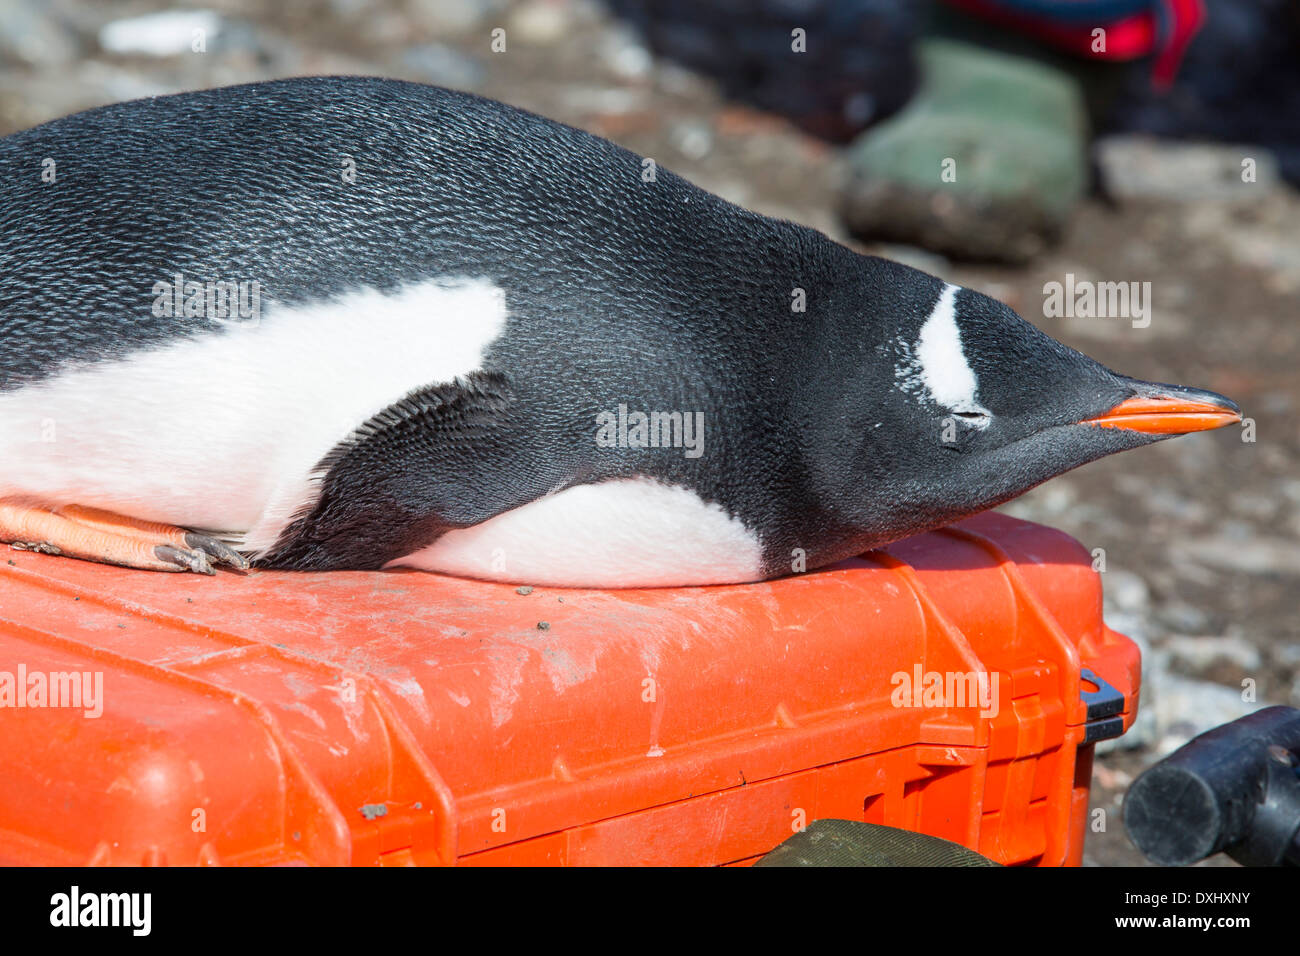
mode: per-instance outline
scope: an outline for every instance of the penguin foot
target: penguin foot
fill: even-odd
[[[214,563],[242,570],[249,568],[248,560],[225,544],[210,536],[164,524],[135,519],[99,509],[75,505],[48,508],[10,499],[0,501],[0,539],[18,548],[57,554],[127,567],[164,571],[187,571],[212,575]]]

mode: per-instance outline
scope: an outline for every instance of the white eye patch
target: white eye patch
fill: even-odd
[[[990,414],[977,400],[978,380],[964,353],[955,314],[955,304],[959,286],[946,284],[933,310],[921,328],[915,346],[906,350],[908,360],[895,369],[900,388],[911,393],[922,387],[935,402],[958,414],[974,417],[971,423],[984,427]]]

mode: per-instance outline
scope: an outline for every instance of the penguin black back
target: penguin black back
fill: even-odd
[[[65,360],[88,360],[188,334],[219,334],[221,327],[209,322],[180,323],[151,315],[153,281],[169,274],[259,277],[264,302],[296,304],[367,287],[387,292],[434,275],[488,275],[506,284],[511,296],[542,304],[561,322],[566,312],[597,312],[605,288],[640,297],[648,312],[673,313],[672,303],[712,294],[718,309],[742,303],[757,290],[733,267],[788,270],[793,249],[822,247],[822,236],[733,207],[661,168],[644,183],[642,158],[588,133],[470,94],[393,80],[331,77],[286,80],[147,99],[93,109],[0,140],[0,204],[8,213],[0,241],[0,331],[6,344],[0,368],[10,385],[55,372]],[[62,345],[57,355],[48,352],[50,322],[58,322]],[[47,159],[54,162],[54,182],[41,177]]]

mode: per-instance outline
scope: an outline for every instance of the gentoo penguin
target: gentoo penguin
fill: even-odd
[[[614,587],[746,582],[811,569],[999,504],[1060,473],[1110,453],[1240,420],[1236,405],[1213,392],[1138,381],[1113,372],[1040,332],[999,302],[894,262],[858,254],[809,229],[744,211],[605,140],[497,102],[427,86],[374,78],[303,78],[158,97],[91,110],[0,139],[0,541],[143,569],[211,571],[214,564],[303,570],[415,568],[522,583]]]

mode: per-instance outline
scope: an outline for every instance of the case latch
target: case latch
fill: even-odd
[[[1086,704],[1086,718],[1084,744],[1120,736],[1124,731],[1123,721],[1124,697],[1123,693],[1087,668],[1081,668],[1081,677],[1084,685],[1081,689],[1081,698]],[[1088,684],[1095,685],[1097,689],[1093,691],[1087,689]]]

